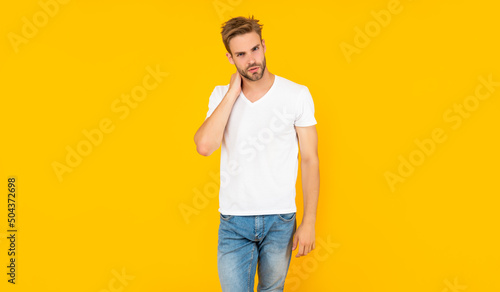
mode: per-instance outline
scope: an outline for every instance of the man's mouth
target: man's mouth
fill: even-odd
[[[258,70],[260,68],[258,67],[253,67],[249,69],[250,72],[254,72]]]

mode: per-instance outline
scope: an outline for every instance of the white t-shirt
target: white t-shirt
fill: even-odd
[[[296,192],[295,188],[298,170],[298,139],[294,126],[301,127],[311,126],[317,124],[314,114],[314,105],[312,97],[307,87],[293,82],[283,77],[275,75],[274,83],[265,95],[253,103],[241,92],[234,104],[224,132],[221,148],[219,202],[219,213],[233,215],[255,215],[293,213],[297,210],[295,200]],[[217,107],[229,89],[229,84],[215,87],[209,99],[209,108],[206,118],[210,116]]]

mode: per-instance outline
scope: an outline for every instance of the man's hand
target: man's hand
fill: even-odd
[[[238,72],[234,73],[231,75],[230,84],[228,91],[230,90],[234,91],[234,94],[238,96],[240,93],[242,89],[242,78],[241,74],[237,71]]]
[[[292,250],[295,250],[299,245],[299,250],[297,254],[296,253],[296,258],[307,255],[310,252],[315,248],[315,228],[314,224],[303,223],[298,227],[294,235],[293,244]]]

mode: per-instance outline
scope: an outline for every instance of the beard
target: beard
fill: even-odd
[[[266,68],[266,59],[265,56],[262,65],[258,64],[257,63],[249,66],[250,67],[243,69],[237,68],[238,72],[245,78],[250,81],[256,81],[261,79],[262,78]],[[260,67],[261,68],[257,70],[258,71],[253,73],[248,71],[248,68],[255,67],[256,66]]]

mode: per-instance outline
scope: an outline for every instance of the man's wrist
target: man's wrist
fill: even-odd
[[[316,218],[306,217],[305,216],[302,220],[302,224],[310,225],[314,226],[316,222]]]

